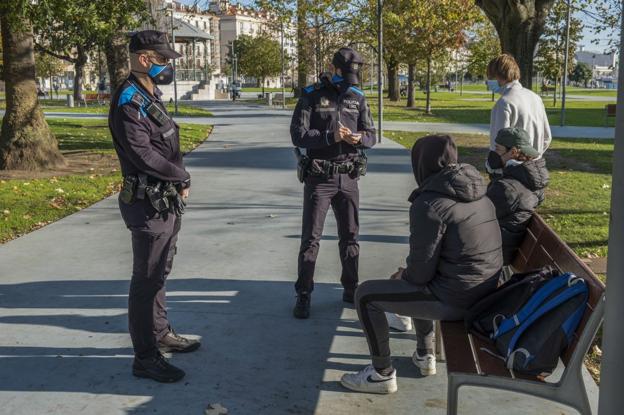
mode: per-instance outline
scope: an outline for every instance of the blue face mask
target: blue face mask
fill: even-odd
[[[492,91],[494,93],[500,93],[502,89],[502,87],[498,82],[497,80],[488,80],[487,82],[488,90]]]
[[[147,74],[152,79],[155,84],[159,85],[163,85],[170,84],[173,80],[174,73],[172,65],[169,63],[165,65],[159,65],[152,63],[152,64]]]

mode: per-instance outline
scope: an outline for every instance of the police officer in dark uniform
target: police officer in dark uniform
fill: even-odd
[[[162,93],[155,85],[171,83],[174,75],[170,60],[182,56],[171,48],[164,33],[150,30],[133,33],[130,43],[131,74],[112,96],[109,117],[109,126],[124,178],[119,200],[121,215],[132,236],[133,264],[129,296],[129,329],[135,353],[133,372],[134,376],[150,378],[160,382],[176,382],[186,375],[182,370],[168,363],[160,352],[188,352],[198,349],[200,342],[178,336],[170,326],[167,316],[165,297],[165,282],[172,266],[181,219],[190,189],[190,174],[185,170],[179,143],[179,127],[168,114],[161,98]]]
[[[327,211],[332,207],[338,225],[339,249],[342,266],[341,282],[343,286],[343,300],[351,304],[358,284],[358,268],[359,246],[358,242],[359,222],[358,216],[359,204],[358,178],[366,173],[366,157],[363,150],[375,146],[376,135],[370,111],[363,92],[357,88],[359,71],[363,62],[360,56],[350,48],[342,48],[335,53],[332,63],[334,74],[322,74],[318,83],[304,88],[293,115],[290,129],[292,142],[296,147],[295,152],[299,160],[298,172],[300,181],[305,183],[301,242],[298,260],[298,279],[296,283],[297,300],[294,310],[294,317],[304,319],[309,317],[314,270]],[[307,150],[305,155],[301,154],[300,148]]]

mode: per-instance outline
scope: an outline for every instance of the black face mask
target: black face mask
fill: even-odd
[[[171,63],[164,65],[158,65],[153,63],[149,71],[148,70],[148,75],[153,81],[157,85],[165,85],[169,84],[173,81],[174,77],[174,71]]]
[[[504,164],[502,159],[500,155],[494,151],[490,151],[488,155],[488,164],[490,168],[495,170],[498,169],[502,169],[504,168]]]

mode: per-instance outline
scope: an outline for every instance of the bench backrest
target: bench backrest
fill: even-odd
[[[538,214],[534,214],[522,243],[512,265],[517,272],[522,272],[540,268],[547,265],[553,266],[561,272],[571,272],[584,279],[587,283],[589,290],[588,308],[575,334],[575,340],[562,357],[562,361],[567,365],[582,333],[591,315],[602,299],[604,291],[604,285],[593,273],[589,268],[544,221]]]
[[[607,116],[616,116],[616,104],[609,104],[607,105],[606,106]]]

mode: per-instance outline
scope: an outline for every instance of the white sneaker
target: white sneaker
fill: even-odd
[[[395,330],[402,332],[410,331],[412,328],[412,317],[403,316],[398,314],[385,312],[385,313],[389,327]]]
[[[344,374],[341,379],[341,384],[348,389],[359,392],[382,394],[389,394],[397,391],[396,370],[395,370],[388,376],[383,376],[376,371],[371,364],[358,372]]]
[[[434,354],[426,354],[423,356],[419,356],[417,349],[413,354],[412,359],[413,363],[420,369],[421,375],[425,376],[432,375],[436,375],[436,358]]]

